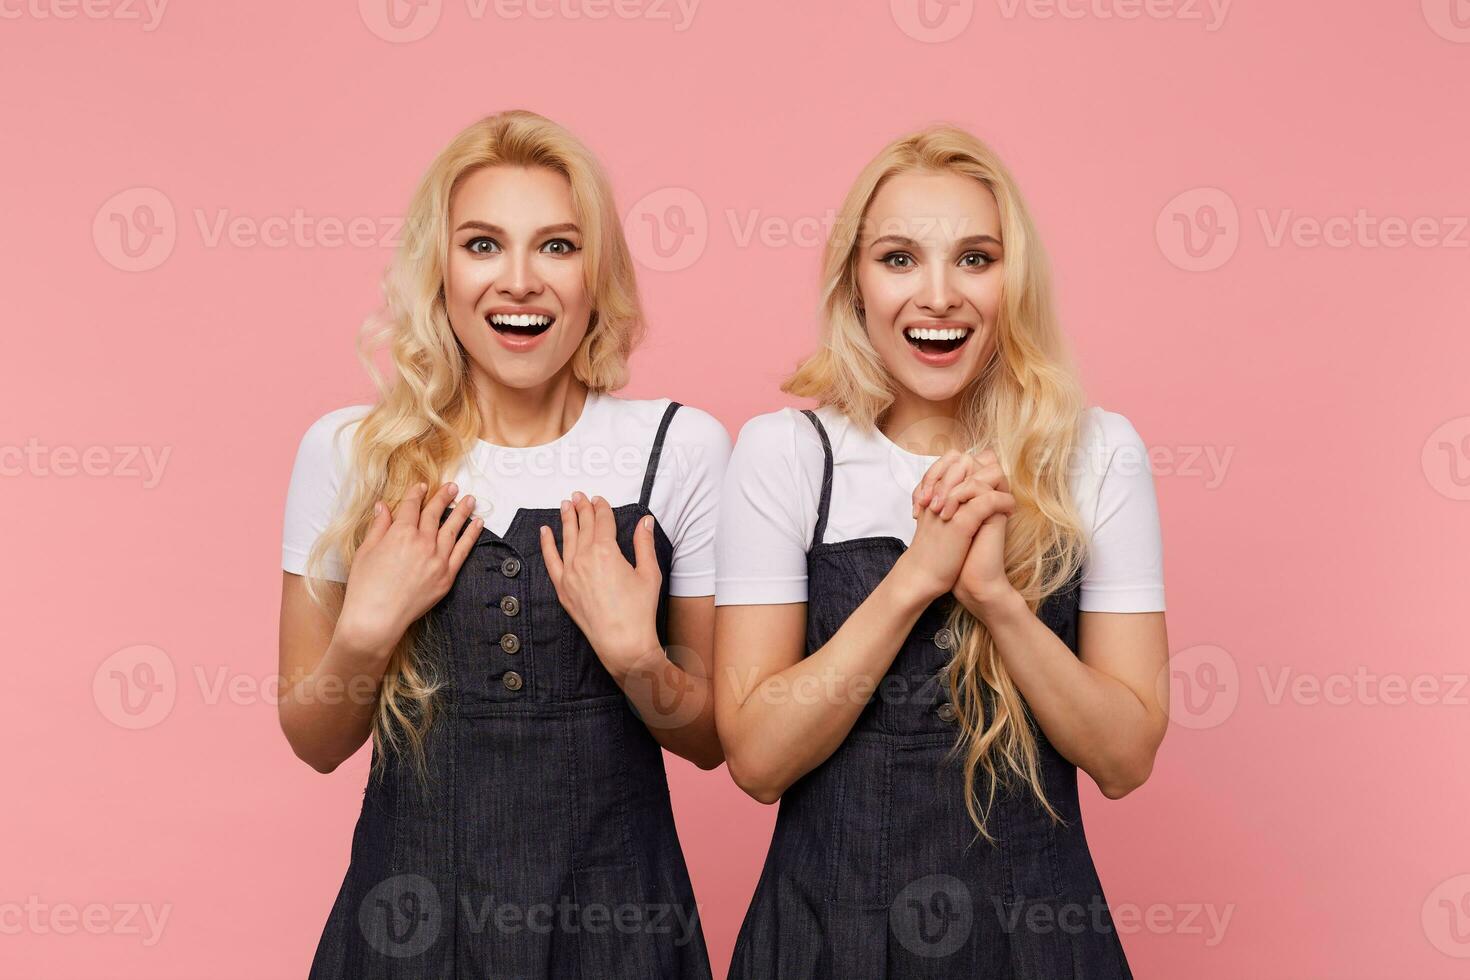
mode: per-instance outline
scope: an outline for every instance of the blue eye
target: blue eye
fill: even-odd
[[[571,255],[578,251],[577,246],[572,242],[563,238],[558,238],[547,242],[542,247],[544,251],[548,251],[552,254],[561,255]]]
[[[465,249],[474,254],[489,254],[500,251],[500,247],[498,242],[491,238],[479,236],[465,243]],[[485,245],[491,248],[484,250],[477,247],[481,245]]]

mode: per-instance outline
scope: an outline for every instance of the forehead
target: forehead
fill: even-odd
[[[456,228],[462,221],[474,219],[496,224],[509,230],[521,226],[533,228],[576,221],[569,181],[561,174],[549,168],[498,165],[479,169],[463,179],[455,190],[450,203],[450,228]]]
[[[998,207],[989,188],[979,180],[955,173],[911,173],[894,176],[885,182],[874,197],[867,211],[862,231],[864,245],[888,234],[910,238],[928,247],[940,247],[971,236],[986,235],[1001,239]]]

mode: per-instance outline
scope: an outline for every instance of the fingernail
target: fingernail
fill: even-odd
[[[458,488],[457,484],[452,482],[448,485],[448,489],[451,495],[457,494]]]

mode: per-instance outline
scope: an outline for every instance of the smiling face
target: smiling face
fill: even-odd
[[[588,331],[592,300],[584,276],[583,238],[573,206],[570,184],[563,175],[545,167],[500,166],[482,168],[465,179],[451,198],[449,219],[450,245],[445,277],[446,308],[454,333],[467,352],[477,381],[522,389],[540,387],[565,368]]]
[[[856,255],[855,283],[864,306],[867,335],[891,376],[905,390],[928,402],[950,402],[975,380],[990,358],[1001,299],[1003,258],[998,207],[990,190],[977,179],[953,173],[920,172],[895,175],[884,183],[869,205]]]

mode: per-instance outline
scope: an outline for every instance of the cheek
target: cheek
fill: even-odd
[[[857,275],[857,283],[865,310],[865,319],[870,330],[891,327],[905,302],[906,290],[900,278],[895,276],[878,274],[873,271],[863,270]]]
[[[486,263],[471,261],[463,256],[452,252],[446,269],[445,282],[446,304],[453,310],[473,309],[486,287],[491,275]]]
[[[585,310],[589,306],[590,298],[585,279],[584,269],[580,262],[558,262],[549,264],[542,271],[542,281],[552,288],[564,310],[569,313]]]

